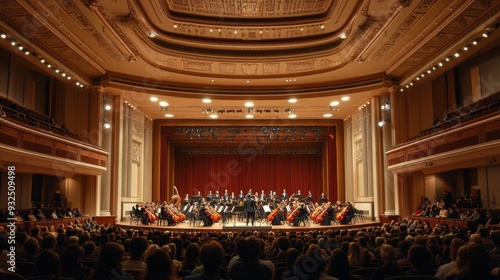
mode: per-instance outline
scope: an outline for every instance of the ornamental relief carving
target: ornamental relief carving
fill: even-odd
[[[355,143],[355,155],[356,163],[360,163],[363,162],[363,149],[362,140]]]
[[[136,112],[137,111],[132,111],[132,133],[142,138],[144,129],[144,117],[143,115]]]
[[[141,143],[134,140],[133,139],[131,146],[131,159],[133,163],[140,164],[141,162],[141,157],[142,145]]]
[[[274,17],[282,16],[303,15],[309,15],[326,13],[333,1],[321,0],[295,1],[289,1],[249,0],[236,1],[230,0],[213,0],[209,1],[201,0],[165,0],[168,9],[174,12],[202,13],[208,16],[220,16],[218,17],[231,16]]]
[[[264,63],[263,65],[263,69],[262,69],[263,74],[278,74],[279,72],[279,63]]]
[[[235,74],[236,66],[234,63],[221,63],[219,66],[219,72],[222,74]]]
[[[258,68],[258,64],[254,64],[256,63],[252,64],[242,64],[241,67],[242,72],[247,75],[252,75],[256,74]]]
[[[188,60],[183,60],[183,68],[187,70],[201,71],[204,72],[212,72],[212,63],[210,62],[203,62]]]
[[[311,61],[294,62],[290,62],[286,63],[286,70],[289,71],[303,71],[315,69],[315,60],[309,60]]]

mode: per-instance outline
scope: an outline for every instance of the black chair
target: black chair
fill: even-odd
[[[137,225],[138,224],[142,222],[142,219],[140,217],[136,216],[136,209],[133,205],[132,208],[132,210],[130,212],[130,225],[132,225],[134,221]]]

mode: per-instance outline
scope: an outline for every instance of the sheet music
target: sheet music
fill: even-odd
[[[271,212],[271,210],[269,205],[263,205],[263,208],[264,212]]]

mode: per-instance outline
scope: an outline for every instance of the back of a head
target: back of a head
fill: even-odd
[[[242,239],[238,242],[237,246],[237,250],[241,260],[245,262],[249,262],[256,261],[258,260],[259,246],[258,242],[255,237],[248,237],[243,239]]]
[[[287,237],[282,236],[278,238],[277,241],[278,249],[279,247],[280,251],[286,251],[290,247],[290,243]]]
[[[427,268],[430,262],[431,258],[431,252],[426,246],[418,244],[413,244],[410,248],[408,252],[408,259],[412,264],[415,269],[423,269]]]
[[[395,251],[393,246],[388,244],[382,244],[380,248],[380,256],[382,260],[386,263],[390,263],[395,261]]]
[[[287,250],[286,257],[286,264],[288,269],[291,270],[293,266],[295,261],[298,257],[300,255],[300,251],[294,248],[290,248]]]
[[[76,244],[71,244],[66,246],[64,250],[62,255],[61,262],[63,266],[63,268],[70,266],[78,265],[80,263],[82,255],[83,255],[83,249],[79,246]]]
[[[201,246],[200,253],[200,260],[204,267],[204,271],[209,273],[213,273],[217,272],[219,267],[222,263],[224,259],[224,251],[221,245],[216,241],[208,241]]]
[[[146,275],[145,279],[157,279],[161,276],[168,276],[174,274],[174,269],[172,265],[172,262],[170,257],[166,251],[161,249],[156,249],[151,253],[147,259],[147,264]]]
[[[465,269],[465,273],[469,276],[482,278],[487,275],[488,275],[491,270],[490,262],[490,258],[489,254],[487,250],[484,246],[476,244],[471,244],[467,246],[467,260]]]
[[[131,258],[134,260],[140,260],[142,256],[148,247],[148,243],[145,237],[136,236],[131,240],[129,249],[131,254]]]
[[[343,250],[339,248],[333,250],[330,256],[330,258],[329,265],[327,271],[328,275],[341,279],[346,279],[350,278],[349,264],[348,261],[347,253]]]
[[[39,250],[39,246],[38,239],[37,239],[33,237],[29,237],[23,244],[23,248],[24,248],[26,254],[32,256],[38,254]]]
[[[112,271],[116,271],[120,270],[120,265],[123,254],[123,249],[117,243],[109,242],[101,247],[101,251],[98,259],[95,265],[93,279],[111,279],[112,275]]]
[[[61,276],[61,269],[60,258],[58,254],[51,250],[43,250],[40,254],[36,262],[36,274],[42,276],[52,276],[56,277]]]

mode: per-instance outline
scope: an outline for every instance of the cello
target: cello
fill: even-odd
[[[277,208],[273,210],[274,211],[270,213],[267,218],[268,221],[272,222],[279,213],[280,212],[280,208]]]
[[[337,221],[341,222],[347,214],[349,210],[348,205],[344,207],[341,211],[342,212],[337,213],[336,217]]]

